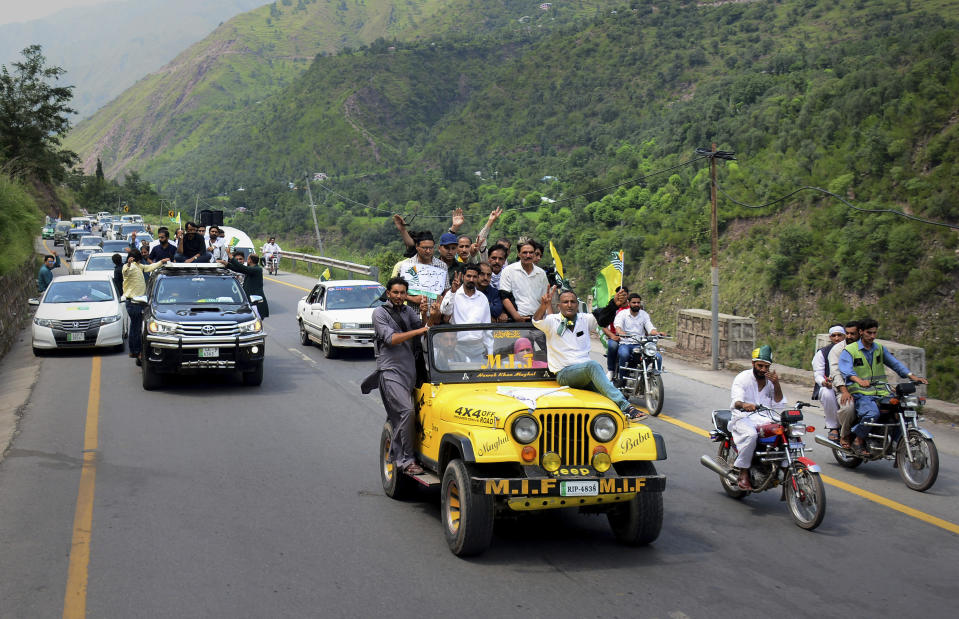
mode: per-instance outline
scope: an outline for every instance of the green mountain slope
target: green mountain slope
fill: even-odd
[[[789,2],[636,4],[538,33],[504,27],[495,34],[470,34],[371,46],[349,54],[320,58],[296,82],[180,158],[156,160],[147,168],[151,177],[192,191],[227,192],[242,184],[252,190],[232,200],[259,211],[236,219],[244,227],[309,231],[310,223],[302,196],[279,189],[306,172],[325,171],[333,178],[315,192],[326,201],[320,220],[332,245],[377,258],[385,242],[397,247],[385,215],[397,210],[437,216],[464,205],[473,229],[496,204],[508,208],[497,229],[514,238],[524,233],[555,242],[583,293],[612,249],[626,248],[628,281],[645,294],[655,320],[669,326],[680,307],[708,307],[708,228],[706,162],[681,166],[710,141],[738,153],[739,162],[720,166],[721,187],[740,201],[760,206],[805,185],[826,188],[868,209],[893,209],[938,221],[959,222],[953,198],[959,189],[959,22],[956,2],[820,1]],[[745,208],[724,197],[721,203],[722,312],[756,315],[763,337],[774,343],[780,360],[802,365],[825,321],[872,313],[882,320],[884,336],[926,347],[938,395],[958,394],[959,268],[956,232],[886,214],[863,214],[821,194],[806,191],[761,208]],[[628,182],[676,165],[670,173]],[[543,207],[542,194],[558,201]]]

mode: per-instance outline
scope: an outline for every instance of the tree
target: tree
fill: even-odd
[[[60,148],[62,138],[70,127],[68,115],[76,111],[67,106],[72,97],[73,86],[53,86],[49,82],[56,82],[66,71],[59,67],[47,67],[39,45],[31,45],[22,51],[23,61],[12,63],[13,73],[4,64],[0,69],[0,158],[8,173],[18,177],[32,177],[42,181],[59,181],[64,179],[68,168],[79,159],[75,153]]]

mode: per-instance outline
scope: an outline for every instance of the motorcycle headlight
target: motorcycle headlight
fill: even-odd
[[[658,352],[658,348],[656,342],[648,342],[644,344],[643,350],[645,355],[650,356],[656,356]]]
[[[43,327],[52,327],[53,320],[38,318],[34,318],[33,322],[35,325]]]
[[[515,420],[512,425],[512,434],[515,440],[522,444],[528,444],[533,442],[537,437],[539,433],[539,426],[536,420],[530,416],[526,415],[522,415]]]
[[[914,395],[908,395],[903,398],[903,406],[911,408],[917,408],[919,405],[919,400],[918,396]]]
[[[102,324],[110,324],[121,320],[121,314],[115,314],[115,315],[103,317],[100,319]]]
[[[591,433],[594,439],[598,442],[604,443],[609,441],[615,436],[617,427],[616,423],[612,416],[607,414],[600,414],[593,419],[590,428]]]
[[[802,436],[806,434],[806,426],[801,423],[796,424],[789,425],[789,432],[791,436]]]
[[[165,322],[156,320],[150,320],[147,324],[147,328],[150,333],[157,334],[172,334],[176,333],[177,325],[174,323]]]
[[[249,322],[238,324],[237,327],[239,333],[259,333],[262,329],[262,322],[258,319]]]
[[[347,322],[343,323],[339,322],[335,322],[333,325],[333,329],[337,330],[342,329],[355,329],[359,328],[359,323]]]

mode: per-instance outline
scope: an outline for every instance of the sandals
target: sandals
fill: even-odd
[[[419,465],[415,463],[407,465],[404,471],[407,475],[420,475],[424,473],[424,469]]]
[[[840,446],[844,449],[851,450],[852,448],[852,435],[848,435],[840,438],[839,442]]]
[[[835,442],[839,442],[840,438],[839,433],[839,428],[829,428],[828,431],[828,437],[827,435],[828,440]]]
[[[629,420],[638,421],[648,417],[648,414],[633,406],[629,406],[624,413]]]

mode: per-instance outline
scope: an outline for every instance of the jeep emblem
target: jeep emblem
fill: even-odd
[[[212,325],[204,325],[201,329],[201,333],[208,336],[215,335],[216,331],[215,327]]]

